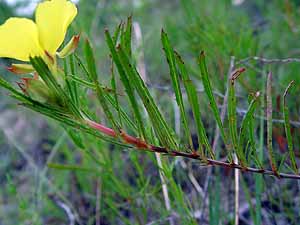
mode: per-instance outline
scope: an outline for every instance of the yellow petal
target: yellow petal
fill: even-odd
[[[37,27],[35,23],[29,19],[21,18],[9,18],[4,24],[0,26],[0,57],[5,57],[17,59],[23,61],[29,61],[29,56],[42,56],[43,52],[39,44]]]
[[[66,0],[53,0],[49,1],[45,1],[37,6],[36,13],[36,22],[38,29],[40,41],[41,46],[52,55],[54,55],[61,44],[64,40],[68,26],[69,26],[75,17],[77,13],[77,9],[75,5],[71,2]]]

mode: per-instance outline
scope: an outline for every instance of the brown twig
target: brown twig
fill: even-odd
[[[248,57],[237,62],[237,64],[243,64],[251,60],[258,61],[266,64],[279,63],[285,63],[300,62],[300,58],[288,58],[278,59],[280,58],[269,59],[261,57],[255,56],[250,56],[252,57]]]
[[[123,141],[131,145],[137,149],[151,152],[156,153],[160,153],[168,156],[177,157],[183,157],[187,158],[201,161],[202,165],[213,166],[220,166],[225,168],[234,169],[238,169],[242,172],[248,172],[261,174],[266,175],[275,176],[278,178],[300,179],[300,174],[295,174],[279,173],[275,171],[264,169],[248,167],[242,166],[238,164],[220,161],[219,160],[209,159],[204,160],[198,153],[194,152],[190,153],[182,151],[169,149],[159,146],[151,145],[140,139],[126,134],[127,139]],[[87,120],[87,124],[93,128],[109,136],[114,137],[118,136],[109,128],[103,129],[104,125],[98,125],[102,129],[97,129],[98,126],[95,126],[96,122]],[[124,135],[119,136],[119,138],[123,138]],[[107,130],[107,133],[104,132]]]

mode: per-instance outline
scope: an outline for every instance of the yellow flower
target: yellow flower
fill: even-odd
[[[69,26],[77,14],[77,8],[72,2],[65,0],[50,0],[39,3],[36,9],[35,16],[36,22],[25,18],[9,18],[4,24],[0,26],[0,57],[12,58],[23,61],[29,61],[29,57],[39,56],[43,57],[46,55],[54,58],[57,50],[64,41],[68,26]]]

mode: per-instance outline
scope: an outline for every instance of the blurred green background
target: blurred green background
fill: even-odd
[[[171,209],[166,206],[156,160],[154,155],[121,149],[101,140],[87,139],[85,143],[89,151],[76,147],[62,128],[52,121],[23,108],[10,99],[4,91],[0,90],[1,95],[0,112],[0,224],[149,224],[233,224],[234,218],[233,172],[222,169],[201,167],[195,162],[168,158],[164,170],[168,186]],[[235,57],[236,65],[246,67],[247,71],[239,80],[237,93],[240,98],[238,104],[241,115],[246,108],[248,95],[263,89],[267,71],[273,71],[274,118],[282,119],[280,97],[290,81],[294,79],[296,84],[289,96],[290,118],[295,121],[300,121],[300,66],[299,62],[265,64],[256,60],[240,61],[253,56],[259,56],[267,58],[300,58],[300,0],[246,0],[241,4],[235,5],[229,0],[177,0],[171,1],[151,0],[79,0],[77,4],[79,13],[69,32],[69,38],[75,33],[80,33],[83,39],[88,36],[93,43],[102,80],[108,83],[110,67],[109,52],[104,39],[104,27],[112,30],[122,21],[132,14],[135,23],[134,36],[134,55],[137,63],[143,62],[147,83],[168,117],[170,123],[176,128],[176,119],[167,64],[164,57],[160,40],[160,32],[163,27],[168,34],[174,47],[184,58],[196,84],[202,88],[196,63],[196,58],[203,49],[206,53],[214,91],[223,95],[226,87],[226,78],[231,56]],[[299,208],[299,182],[244,174],[241,179],[240,202],[240,224],[298,224],[300,219]],[[13,16],[34,17],[29,9],[36,1],[19,1],[16,5],[0,0],[0,23]],[[275,123],[273,132],[275,153],[283,156],[287,151],[283,124]],[[213,141],[215,125],[209,111],[204,107],[202,116],[211,142]],[[15,75],[9,74],[4,69],[12,61],[1,59],[0,74],[12,82],[18,79]],[[299,158],[300,133],[299,126],[293,126],[293,133],[296,154]],[[202,104],[206,105],[205,98],[201,98]],[[257,129],[257,140],[261,130]],[[141,39],[139,33],[137,27],[141,29]],[[49,162],[56,166],[48,167]]]

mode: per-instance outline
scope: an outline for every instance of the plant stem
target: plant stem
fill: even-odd
[[[226,168],[234,169],[238,169],[242,172],[248,172],[266,175],[273,176],[279,178],[283,178],[296,179],[300,180],[300,175],[297,174],[279,173],[275,171],[264,169],[259,168],[247,167],[234,163],[225,162],[217,160],[211,159],[203,159],[199,154],[195,152],[191,153],[185,152],[178,150],[173,150],[162,147],[149,144],[139,138],[128,135],[125,131],[120,130],[120,137],[124,142],[133,146],[137,149],[142,150],[148,151],[156,153],[160,153],[164,154],[168,156],[177,157],[183,157],[197,160],[201,161],[202,165],[211,166],[220,166]],[[91,127],[97,130],[102,133],[112,137],[119,137],[114,130],[103,125],[90,120],[86,119],[86,123]]]

